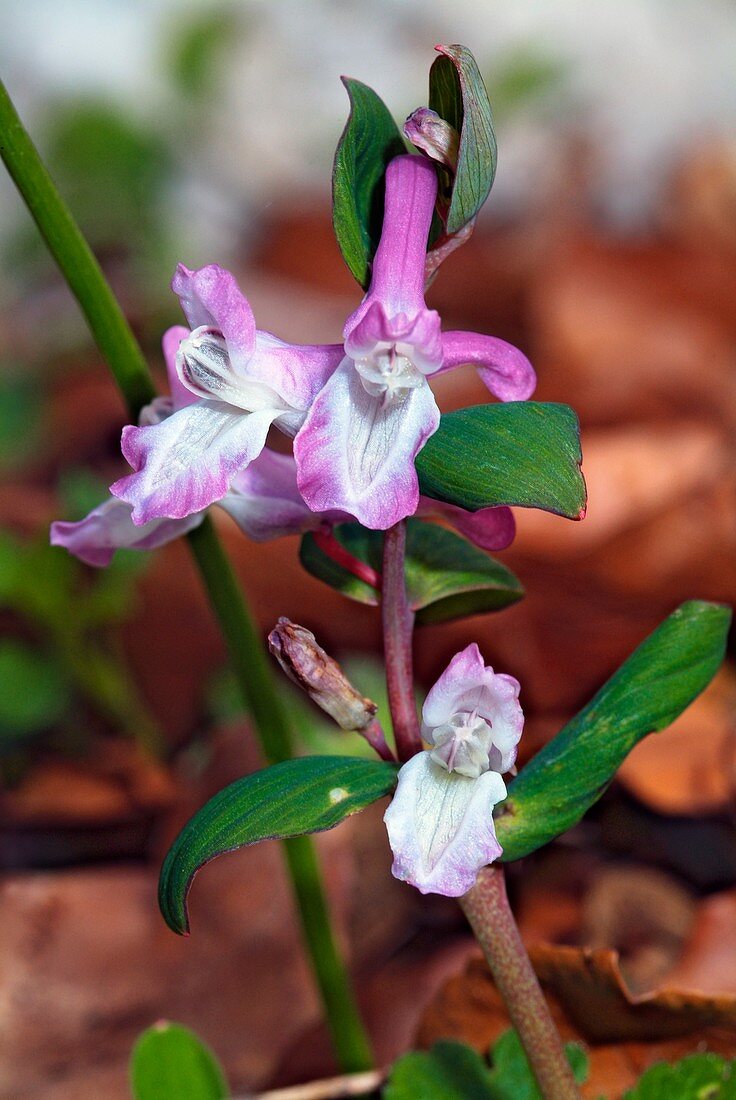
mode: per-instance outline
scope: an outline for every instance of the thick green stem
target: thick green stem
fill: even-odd
[[[265,651],[229,561],[209,519],[205,521],[188,536],[191,550],[203,577],[212,606],[228,645],[241,689],[259,732],[264,755],[271,765],[292,756],[288,720],[274,686]],[[370,1068],[372,1061],[371,1053],[333,932],[314,845],[307,836],[284,840],[283,845],[297,903],[302,928],[326,1011],[327,1020],[341,1067],[347,1072]]]
[[[579,1093],[559,1035],[550,1014],[540,986],[521,938],[508,902],[503,867],[498,865],[481,869],[475,886],[460,899],[460,903],[483,950],[497,986],[521,1041],[544,1100],[579,1100]]]
[[[106,359],[134,417],[156,392],[145,358],[97,262],[52,181],[19,118],[6,90],[0,81],[0,155],[87,320],[98,347]],[[266,758],[270,764],[291,757],[288,719],[274,685],[263,646],[229,562],[208,518],[187,537],[231,656],[243,696],[249,708]],[[302,837],[285,842],[285,854],[306,942],[341,1068],[347,1072],[365,1070],[372,1065],[370,1049],[357,1009],[347,973],[337,948],[315,851],[310,838]]]

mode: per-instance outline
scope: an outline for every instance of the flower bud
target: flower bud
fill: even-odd
[[[407,119],[404,125],[404,134],[413,144],[430,158],[444,165],[454,173],[457,167],[459,144],[459,133],[436,112],[423,106],[414,111]]]
[[[373,720],[377,709],[377,705],[356,691],[345,676],[337,662],[326,653],[318,644],[312,632],[282,616],[268,636],[269,649],[287,676],[308,694],[317,705],[332,717],[343,730],[364,731]]]

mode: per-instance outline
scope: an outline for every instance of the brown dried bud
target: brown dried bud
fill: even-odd
[[[302,688],[317,705],[332,717],[342,729],[361,731],[366,729],[372,721],[377,709],[377,705],[356,691],[344,675],[338,663],[319,646],[313,633],[282,616],[268,637],[269,649],[289,678]]]

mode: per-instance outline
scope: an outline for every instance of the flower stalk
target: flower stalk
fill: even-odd
[[[398,758],[405,762],[422,749],[421,737],[414,695],[413,676],[412,641],[414,614],[408,603],[405,578],[406,523],[402,520],[385,532],[384,539],[381,606],[382,612],[384,651],[388,694]]]
[[[5,86],[0,81],[0,154],[60,271],[79,304],[98,347],[109,366],[135,420],[141,408],[157,395],[145,357],[94,255],[57,190],[20,119]],[[230,564],[208,518],[186,536],[229,650],[242,694],[252,714],[254,727],[269,764],[292,757],[288,720],[273,683],[264,649]],[[285,855],[307,947],[341,1069],[346,1072],[363,1071],[373,1065],[369,1043],[358,1013],[350,981],[335,940],[316,854],[311,840],[305,836],[284,842]]]
[[[481,869],[475,886],[461,898],[460,903],[489,964],[494,980],[523,1046],[544,1100],[579,1100],[579,1093],[560,1038],[520,935],[508,901],[503,867],[496,865]]]

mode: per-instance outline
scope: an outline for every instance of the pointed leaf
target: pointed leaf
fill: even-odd
[[[490,1075],[493,1089],[494,1100],[543,1100],[517,1032],[509,1029],[494,1044],[491,1052],[492,1070]],[[565,1043],[565,1053],[577,1083],[584,1083],[588,1075],[588,1059],[582,1047],[576,1043]]]
[[[188,933],[187,897],[194,875],[205,863],[219,855],[267,839],[281,839],[332,828],[348,816],[363,809],[393,789],[398,766],[386,762],[344,757],[314,756],[286,761],[247,776],[223,789],[192,817],[174,842],[165,859],[159,880],[159,905],[167,923],[176,933]]]
[[[224,1100],[229,1094],[225,1076],[212,1051],[188,1028],[162,1020],[143,1033],[137,1041],[132,1052],[130,1069],[132,1090],[135,1100],[163,1100],[167,1098],[179,1100]]]
[[[438,431],[430,438],[416,459],[421,493],[474,511],[483,507],[503,504],[542,509],[572,519],[583,518],[586,502],[586,489],[580,467],[582,459],[577,416],[567,405],[523,401],[476,406],[443,415]]]
[[[645,735],[668,727],[709,683],[723,659],[730,616],[729,608],[708,602],[690,601],[678,608],[631,655],[591,701],[552,741],[545,746],[510,784],[508,799],[501,806],[495,829],[506,860],[517,859],[532,852],[576,824],[607,787],[624,758]]]
[[[417,614],[417,624],[445,622],[458,617],[504,608],[522,598],[524,590],[517,578],[501,564],[457,534],[439,526],[410,518],[407,524],[406,566],[405,571],[409,604]],[[331,559],[319,546],[309,532],[303,538],[300,553],[301,564],[314,576],[356,601],[373,605],[380,604],[380,592]],[[355,522],[335,528],[335,537],[352,556],[366,563],[379,575],[382,565],[383,532],[368,530]]]
[[[488,1067],[479,1054],[469,1046],[455,1041],[444,1040],[437,1042],[429,1052],[411,1052],[403,1056],[394,1064],[383,1092],[384,1100],[451,1100],[495,1100],[495,1093],[492,1089]]]
[[[470,50],[461,45],[436,46],[441,56],[435,60],[430,70],[429,85],[429,106],[458,131],[460,138],[457,169],[453,180],[445,169],[439,169],[441,179],[445,177],[445,190],[450,190],[451,198],[446,224],[447,234],[455,234],[476,216],[487,198],[493,183],[496,169],[497,151],[491,108],[486,89],[476,62]]]
[[[370,281],[370,265],[380,240],[383,218],[384,190],[383,181],[386,168],[391,159],[406,152],[405,143],[387,107],[372,89],[359,81],[344,77],[343,82],[350,98],[350,114],[336,150],[333,171],[333,226],[342,255],[355,278],[366,289]]]
[[[625,1093],[624,1100],[674,1100],[679,1097],[697,1100],[736,1100],[736,1061],[730,1061],[713,1052],[699,1052],[685,1057],[674,1064],[656,1063],[647,1069],[634,1087]]]

